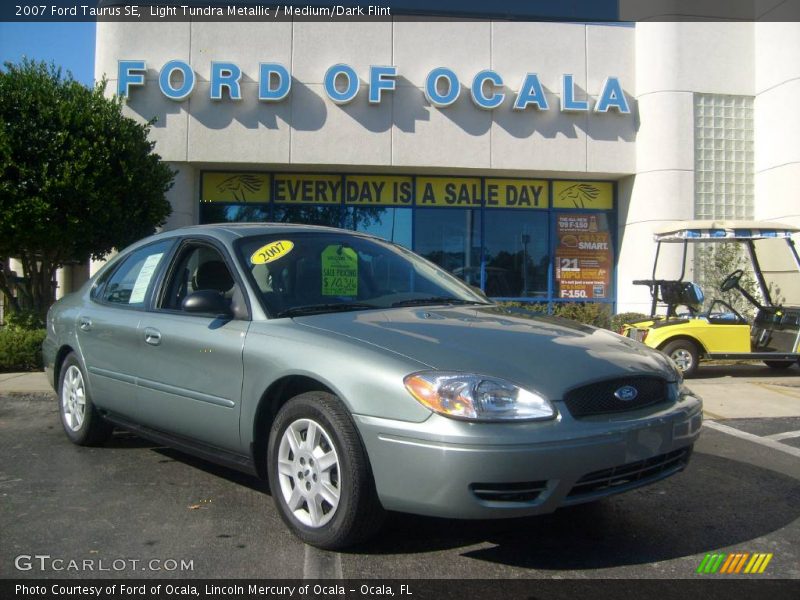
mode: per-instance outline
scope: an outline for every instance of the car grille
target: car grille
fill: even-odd
[[[542,492],[546,489],[547,481],[522,482],[506,483],[473,483],[469,485],[470,489],[475,496],[481,500],[496,502],[531,502],[537,499]]]
[[[692,449],[692,445],[669,453],[660,455],[644,460],[590,473],[578,480],[567,496],[567,500],[588,496],[609,494],[639,486],[661,478],[683,469],[688,462]]]
[[[631,411],[660,403],[669,400],[668,383],[663,379],[656,377],[634,377],[605,381],[591,384],[571,390],[565,394],[564,401],[569,411],[573,417],[578,418],[595,415]],[[615,396],[615,392],[627,386],[631,386],[637,390],[637,396],[631,400],[621,400]]]

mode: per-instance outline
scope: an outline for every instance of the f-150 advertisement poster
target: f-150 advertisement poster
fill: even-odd
[[[559,297],[567,299],[604,299],[610,297],[611,271],[613,267],[613,251],[606,216],[601,214],[583,214],[557,213],[556,218],[556,234],[557,238],[556,259],[556,283]]]

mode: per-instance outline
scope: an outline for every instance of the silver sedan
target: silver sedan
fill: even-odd
[[[58,396],[65,434],[76,444],[101,444],[116,426],[219,463],[268,478],[276,506],[287,525],[303,541],[324,548],[340,548],[360,542],[378,530],[386,510],[455,518],[497,518],[539,514],[656,482],[685,468],[702,422],[702,402],[683,386],[680,375],[665,355],[613,333],[561,319],[500,307],[450,274],[402,247],[363,234],[321,227],[261,224],[189,227],[146,238],[118,254],[79,291],[57,302],[49,312],[44,350],[46,370]]]

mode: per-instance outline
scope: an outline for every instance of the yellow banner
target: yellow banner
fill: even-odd
[[[373,205],[396,206],[411,206],[413,198],[413,179],[409,176],[354,176],[348,175],[345,179],[345,203],[350,205],[369,206]]]
[[[416,207],[436,207],[440,206],[462,208],[480,207],[482,203],[482,190],[480,178],[418,177],[416,189]]]
[[[277,203],[326,204],[339,204],[342,200],[342,177],[337,175],[287,174],[274,174],[274,180],[275,196],[273,200]]]
[[[573,181],[554,181],[553,186],[553,204],[555,208],[602,209],[613,209],[613,186],[611,182]]]
[[[490,208],[513,208],[544,209],[548,208],[549,200],[549,183],[543,180],[488,178],[485,183],[485,207]]]
[[[266,203],[270,201],[270,178],[268,174],[243,172],[238,173],[230,172],[207,172],[202,175],[201,187],[202,191],[201,202],[229,202],[233,203],[250,202]]]

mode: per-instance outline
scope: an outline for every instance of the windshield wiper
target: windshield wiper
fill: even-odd
[[[311,314],[317,314],[333,312],[341,312],[382,308],[375,305],[363,303],[325,303],[293,307],[280,312],[275,316],[278,318],[304,315]]]
[[[464,305],[468,304],[473,305],[488,305],[484,302],[448,297],[436,296],[432,297],[411,299],[395,302],[390,306],[395,307],[411,306],[424,305],[439,304]]]

